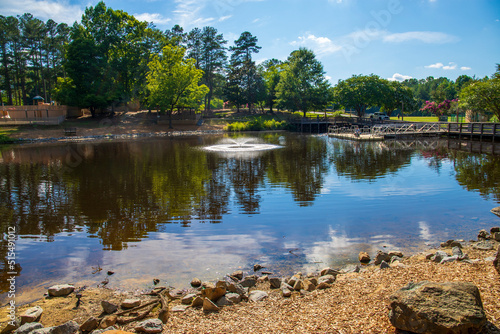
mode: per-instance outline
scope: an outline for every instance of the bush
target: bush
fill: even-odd
[[[489,123],[490,122],[498,123],[499,121],[498,117],[495,115],[493,116],[489,119]]]
[[[6,135],[2,134],[0,134],[0,144],[9,143],[11,143],[15,141],[15,140],[11,138]]]
[[[247,122],[235,122],[227,125],[223,130],[230,131],[252,131],[275,130],[281,130],[287,128],[287,123],[285,120],[281,121],[276,121],[275,119],[265,120],[259,117]]]

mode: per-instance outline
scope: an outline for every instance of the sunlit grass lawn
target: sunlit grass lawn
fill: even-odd
[[[439,120],[439,118],[435,116],[406,116],[402,119],[405,121],[410,122],[438,122]],[[394,120],[401,120],[400,118],[398,119],[398,117],[392,117],[389,119]]]

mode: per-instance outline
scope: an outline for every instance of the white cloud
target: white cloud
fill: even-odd
[[[208,0],[175,0],[176,7],[173,11],[174,14],[175,24],[178,24],[186,30],[186,31],[195,26],[200,26],[206,24],[215,20],[212,16],[207,18],[202,16],[203,10],[206,6]]]
[[[225,15],[227,16],[223,16],[218,19],[219,22],[222,22],[232,17],[232,15]]]
[[[133,14],[134,17],[140,21],[144,21],[158,25],[164,25],[170,22],[171,20],[170,18],[166,18],[161,15],[162,14],[156,13],[144,13],[140,14]]]
[[[325,75],[325,79],[328,81],[331,81],[332,77],[327,75]]]
[[[426,68],[436,68],[434,69],[442,68],[444,66],[443,63],[438,62],[438,63],[433,64],[424,66]]]
[[[464,71],[469,70],[471,70],[471,67],[470,67],[463,66],[459,68]]]
[[[449,65],[441,67],[445,70],[455,70],[457,68],[457,64],[452,62],[450,62]]]
[[[412,79],[412,77],[411,76],[403,75],[399,73],[394,73],[392,77],[387,79],[390,81],[397,81],[401,82],[408,79]]]
[[[10,16],[22,15],[25,13],[32,13],[37,18],[44,20],[52,19],[58,23],[66,23],[71,25],[76,21],[80,21],[84,11],[79,5],[71,5],[67,0],[57,0],[53,1],[49,0],[17,0],[15,1],[0,1],[0,13],[5,16]]]
[[[415,40],[420,41],[425,43],[436,44],[442,44],[455,42],[459,40],[459,38],[455,36],[440,32],[418,31],[412,31],[414,32],[395,33],[384,35],[383,42],[398,43]]]
[[[261,19],[257,18],[253,20],[252,23],[256,23],[260,21],[260,20]]]
[[[329,38],[325,37],[317,37],[311,34],[306,35],[308,36],[299,36],[297,41],[290,42],[291,45],[301,47],[306,47],[314,51],[318,57],[325,55],[333,54],[334,53],[340,51],[342,47],[333,43]]]

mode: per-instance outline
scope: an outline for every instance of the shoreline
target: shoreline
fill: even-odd
[[[394,333],[395,329],[390,323],[387,315],[388,297],[397,290],[410,282],[431,281],[435,282],[452,281],[470,282],[479,287],[488,321],[486,333],[498,333],[500,326],[500,311],[497,300],[500,289],[499,274],[495,270],[491,262],[499,247],[499,241],[491,240],[494,247],[489,250],[476,249],[480,242],[464,243],[462,251],[468,255],[469,261],[454,261],[447,263],[437,263],[429,260],[429,250],[392,261],[387,269],[381,269],[380,265],[368,265],[358,272],[337,272],[335,281],[325,289],[315,289],[311,291],[292,291],[290,297],[283,297],[282,289],[272,289],[269,280],[264,274],[267,269],[257,270],[255,278],[248,274],[241,279],[255,279],[255,286],[249,287],[250,291],[264,291],[269,296],[262,301],[254,302],[243,301],[234,305],[221,307],[220,311],[213,313],[207,313],[198,308],[182,304],[180,296],[192,293],[199,293],[200,289],[191,287],[169,291],[170,318],[163,327],[165,333],[193,333],[197,332],[212,333],[233,333],[254,331],[259,332],[322,332],[345,333],[367,332],[374,333]],[[105,318],[101,306],[101,301],[106,300],[119,305],[124,299],[139,298],[144,304],[155,297],[136,291],[92,287],[80,291],[82,304],[76,308],[77,296],[75,292],[63,297],[43,297],[34,302],[18,307],[17,314],[21,314],[29,308],[37,305],[45,309],[40,322],[46,327],[60,325],[72,319],[80,325],[91,316]],[[115,329],[134,332],[134,323],[113,325]],[[0,329],[5,326],[7,306],[0,308]],[[449,241],[433,252],[440,250],[451,254],[451,242]],[[149,318],[157,318],[157,309],[150,313]],[[205,289],[216,285],[204,282]],[[302,273],[304,278],[313,276]]]

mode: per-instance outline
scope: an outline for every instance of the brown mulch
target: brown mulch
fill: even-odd
[[[219,313],[205,314],[199,309],[189,308],[183,313],[171,313],[169,321],[165,326],[164,333],[396,333],[388,318],[388,297],[394,292],[410,282],[417,282],[425,280],[434,282],[457,281],[471,282],[479,288],[487,317],[488,323],[485,333],[500,333],[500,311],[498,299],[500,292],[500,279],[491,262],[484,259],[495,255],[495,251],[481,251],[465,248],[470,258],[480,260],[472,264],[461,262],[438,264],[425,260],[424,255],[416,255],[403,260],[404,267],[397,267],[381,270],[372,266],[358,274],[354,273],[339,275],[332,288],[321,291],[315,291],[305,296],[295,293],[291,298],[285,299],[280,296],[279,290],[270,290],[268,282],[259,283],[256,289],[263,289],[269,291],[269,299],[256,303],[243,302],[235,306],[225,307]],[[60,324],[72,319],[81,324],[90,316],[99,316],[101,312],[100,300],[120,301],[131,295],[107,289],[98,289],[94,288],[83,291],[82,305],[75,309],[76,299],[74,294],[63,298],[46,298],[18,308],[19,314],[29,307],[39,305],[45,310],[41,321],[46,327]],[[5,321],[6,309],[2,308],[0,315],[0,321]],[[133,323],[118,328],[125,330],[133,330]],[[170,306],[178,305],[180,301],[173,301]]]

